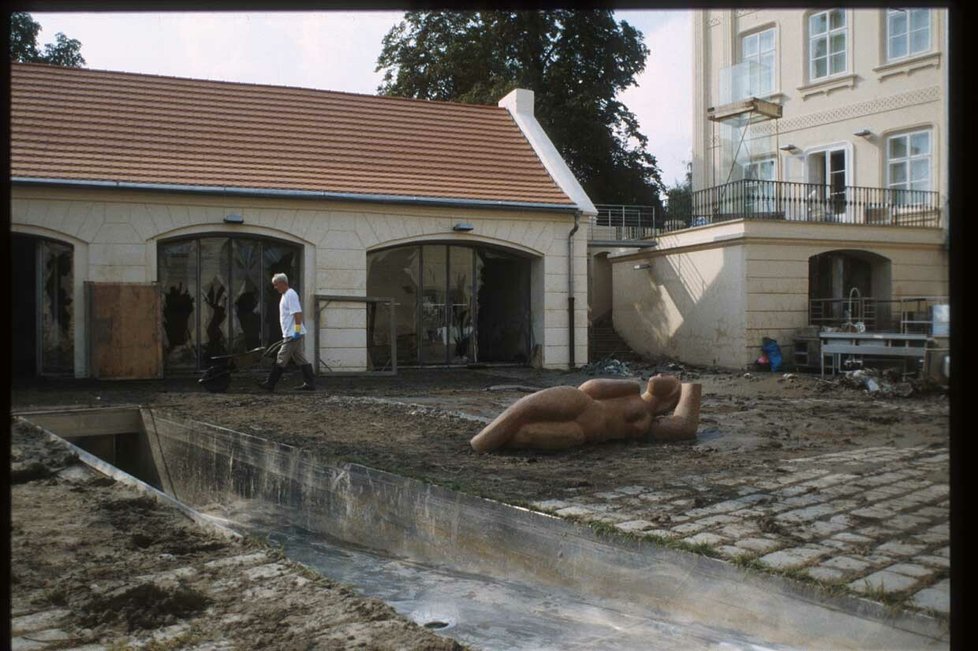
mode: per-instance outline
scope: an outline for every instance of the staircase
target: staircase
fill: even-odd
[[[588,333],[589,355],[589,362],[595,362],[610,358],[629,362],[642,361],[642,357],[633,351],[615,331],[610,316],[601,318],[590,326]]]

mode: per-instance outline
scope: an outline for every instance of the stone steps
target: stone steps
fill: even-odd
[[[634,352],[628,345],[617,333],[611,325],[592,325],[589,331],[588,341],[589,345],[589,361],[593,362],[605,359],[612,358],[622,361],[641,361],[641,356]]]

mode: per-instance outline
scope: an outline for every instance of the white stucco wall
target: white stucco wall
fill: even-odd
[[[743,247],[710,246],[706,248],[692,248],[659,255],[633,257],[623,260],[613,260],[613,282],[614,286],[613,317],[616,332],[637,352],[655,357],[663,356],[692,364],[729,366],[744,348],[745,289],[742,282],[745,266]],[[636,269],[636,265],[650,267]]]
[[[776,339],[786,354],[796,331],[808,324],[808,260],[814,255],[842,249],[867,251],[891,260],[891,298],[915,296],[935,297],[948,295],[948,260],[942,230],[793,222],[747,222],[737,221],[691,229],[664,236],[656,249],[613,256],[614,327],[635,351],[654,356],[664,356],[693,364],[743,369],[758,357],[763,336]]]
[[[42,235],[75,244],[76,305],[83,305],[83,282],[151,282],[157,280],[156,246],[160,240],[191,234],[242,233],[278,238],[302,245],[304,267],[303,308],[312,311],[316,294],[366,296],[366,253],[371,250],[422,241],[483,243],[502,246],[534,256],[537,261],[531,265],[531,305],[535,343],[541,346],[540,362],[546,368],[566,368],[570,358],[568,347],[568,236],[575,222],[568,213],[468,209],[270,199],[248,199],[172,193],[44,188],[14,186],[11,199],[12,231]],[[335,372],[366,369],[365,307],[338,302],[326,310],[319,336],[321,357]],[[572,262],[575,300],[575,364],[581,365],[587,362],[587,284],[586,229],[581,228],[574,237]],[[76,376],[86,376],[84,318],[75,316]],[[451,226],[462,220],[475,226],[470,233],[454,233]],[[226,225],[222,219],[231,212],[243,216],[244,224]],[[306,355],[313,359],[314,337],[306,339]]]

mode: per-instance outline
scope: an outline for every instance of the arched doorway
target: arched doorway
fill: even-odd
[[[163,296],[164,362],[167,371],[196,370],[206,367],[213,356],[236,353],[267,346],[281,337],[278,314],[279,296],[270,283],[271,275],[280,272],[287,273],[292,287],[301,293],[301,246],[269,238],[244,236],[213,235],[181,238],[160,242],[158,246],[158,276]]]
[[[836,250],[809,257],[809,294],[812,325],[838,326],[847,323],[862,322],[868,330],[888,329],[891,325],[891,263],[889,259],[871,252],[859,250]]]
[[[12,377],[29,377],[37,375],[74,375],[74,250],[71,244],[36,236],[13,233],[11,239],[10,275],[11,289],[11,371]]]
[[[485,246],[427,243],[397,247],[369,253],[367,257],[367,295],[393,298],[396,304],[394,324],[385,310],[373,311],[368,319],[368,343],[372,364],[381,366],[389,356],[390,329],[395,328],[398,365],[462,365],[474,363],[529,363],[532,344],[530,297],[531,258],[506,250]]]

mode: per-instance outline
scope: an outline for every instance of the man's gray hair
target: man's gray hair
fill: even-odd
[[[271,282],[274,284],[280,282],[284,282],[282,283],[288,284],[288,276],[284,273],[277,273],[272,276]]]

